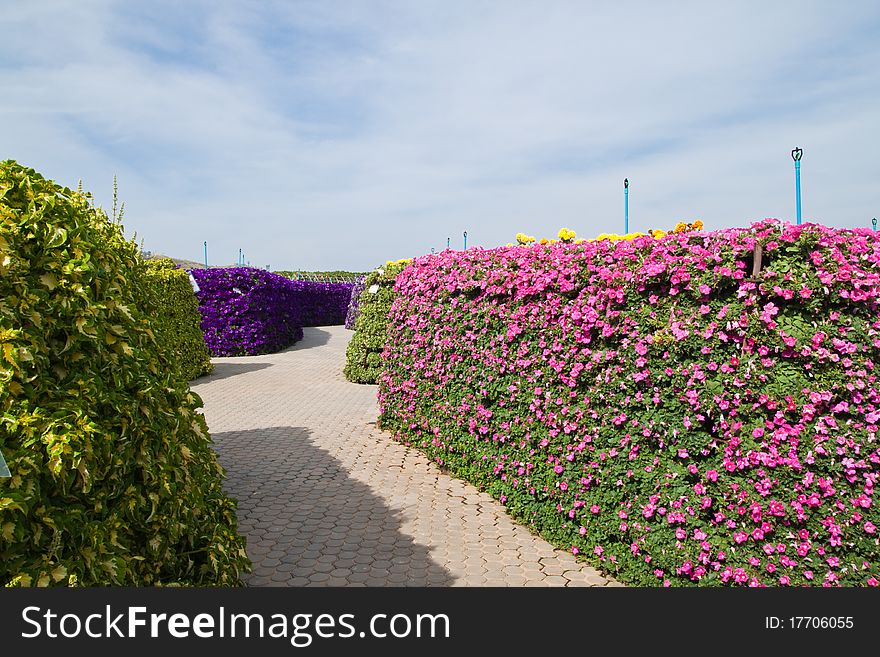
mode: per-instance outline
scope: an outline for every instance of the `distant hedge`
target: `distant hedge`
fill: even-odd
[[[211,354],[215,356],[231,356],[254,355],[277,352],[293,344],[302,338],[304,326],[326,326],[343,324],[351,293],[352,283],[329,283],[292,280],[280,275],[259,269],[242,267],[221,269],[195,269],[191,271],[200,288],[197,296],[205,339]]]
[[[364,276],[365,273],[345,271],[344,270],[322,271],[281,270],[273,272],[277,274],[293,280],[304,280],[322,282],[352,282],[359,277]]]
[[[352,291],[353,283],[343,282],[328,283],[324,282],[292,280],[289,284],[294,291],[296,297],[301,325],[310,327],[342,325],[345,321]]]
[[[358,313],[354,326],[355,332],[347,346],[344,376],[353,383],[375,384],[383,369],[382,354],[387,340],[388,314],[395,297],[394,286],[396,277],[408,263],[408,259],[394,262],[390,262],[367,275],[363,291],[358,298]]]
[[[213,367],[201,327],[201,316],[198,303],[188,273],[177,267],[171,259],[147,260],[144,275],[144,287],[147,293],[152,295],[150,302],[156,310],[153,316],[154,333],[161,347],[165,348],[171,356],[172,364],[180,368],[181,374],[188,381],[211,372]]]
[[[357,278],[353,285],[344,324],[345,328],[353,330],[359,313],[359,298],[365,288],[366,275],[362,275]]]
[[[149,295],[136,284],[144,278],[145,266],[134,243],[125,240],[122,227],[91,206],[87,196],[59,186],[13,161],[0,162],[0,445],[13,477],[0,479],[0,586],[90,585],[181,585],[192,586],[241,585],[240,573],[249,568],[244,538],[238,535],[234,500],[222,493],[222,474],[203,416],[196,410],[202,405],[156,340],[155,308],[140,307]]]
[[[289,279],[267,271],[244,267],[215,269],[194,269],[190,272],[195,278],[200,289],[196,294],[202,319],[201,324],[210,353],[215,356],[255,355],[276,352],[302,339],[302,320],[300,310],[300,296]]]

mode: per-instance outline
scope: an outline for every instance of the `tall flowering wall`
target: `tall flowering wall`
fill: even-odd
[[[398,275],[379,390],[381,425],[459,475],[487,489],[518,518],[557,544],[585,556],[623,581],[639,585],[876,586],[880,577],[878,501],[874,497],[880,459],[877,440],[880,406],[876,367],[880,362],[880,242],[871,231],[786,225],[768,219],[747,229],[594,242],[470,250],[419,258]],[[752,279],[755,244],[762,244],[762,270]]]
[[[307,281],[295,281],[283,276],[263,270],[242,267],[219,269],[195,269],[191,271],[199,287],[197,294],[205,339],[212,356],[252,355],[276,352],[302,339],[302,326],[338,325],[344,322],[352,287],[352,283],[326,283]]]

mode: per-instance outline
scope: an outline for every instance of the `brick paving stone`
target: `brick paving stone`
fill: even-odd
[[[215,372],[190,383],[204,401],[204,413],[221,463],[227,472],[223,489],[238,500],[239,531],[248,539],[247,550],[255,569],[242,577],[247,586],[537,586],[620,585],[509,519],[500,503],[465,482],[447,476],[419,451],[407,448],[376,428],[376,386],[350,384],[342,375],[346,347],[352,333],[340,326],[304,328],[304,340],[279,353],[259,356],[214,359]]]

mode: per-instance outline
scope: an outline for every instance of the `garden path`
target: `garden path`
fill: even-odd
[[[239,531],[245,536],[254,571],[243,578],[250,586],[619,586],[567,552],[558,550],[507,516],[502,505],[471,485],[441,472],[426,456],[399,443],[377,428],[376,386],[351,384],[342,377],[346,346],[352,334],[341,326],[306,328],[304,338],[294,346],[272,355],[213,359],[215,372],[190,384],[204,401],[204,411],[221,463],[227,471],[223,489],[238,500]]]

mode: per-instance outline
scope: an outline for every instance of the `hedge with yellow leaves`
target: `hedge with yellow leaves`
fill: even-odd
[[[91,206],[88,196],[59,186],[13,161],[0,162],[0,446],[13,476],[0,479],[0,586],[90,585],[175,585],[194,586],[241,585],[240,573],[249,567],[244,538],[237,533],[235,502],[222,491],[223,471],[217,460],[197,396],[158,343],[153,319],[158,311],[141,285],[145,266],[134,243],[124,238],[122,226]]]
[[[144,292],[152,297],[148,301],[158,310],[153,318],[155,336],[161,347],[167,350],[173,365],[179,368],[184,379],[191,380],[211,372],[213,368],[201,324],[202,318],[189,275],[185,270],[179,268],[169,259],[147,261],[143,274]]]

